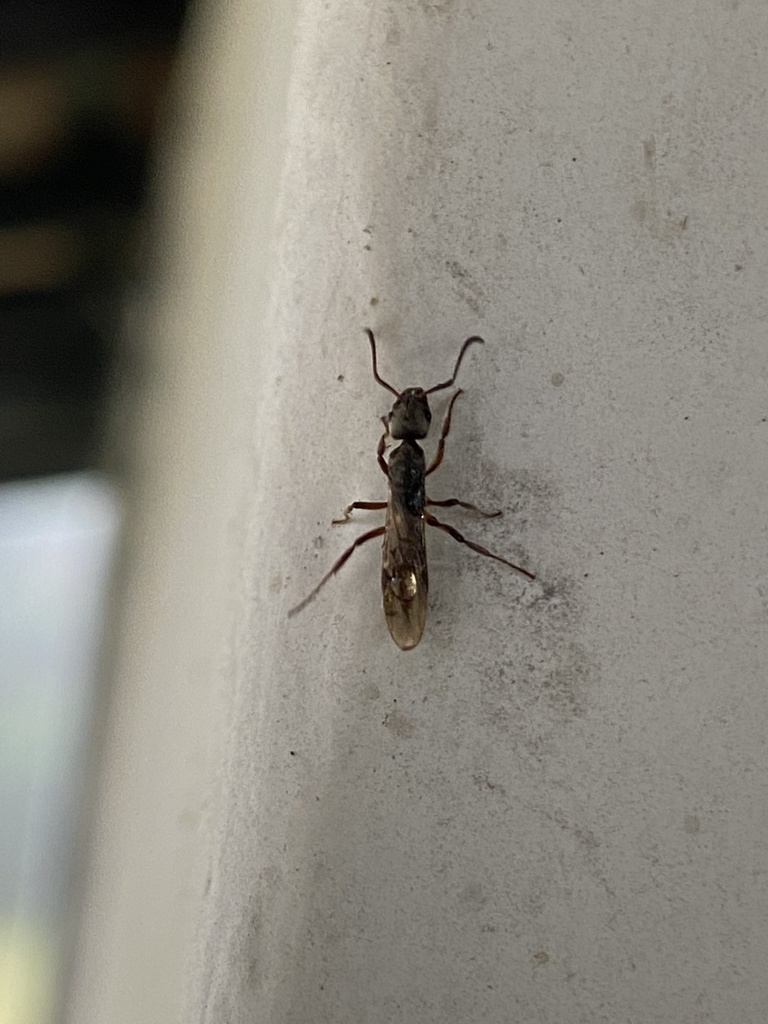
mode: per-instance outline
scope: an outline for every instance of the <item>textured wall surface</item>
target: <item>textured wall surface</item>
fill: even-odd
[[[259,463],[246,565],[249,579],[221,846],[215,855],[204,960],[206,1021],[349,1022],[758,1021],[768,1013],[766,762],[767,462],[765,45],[768,15],[763,4],[369,3],[307,4],[299,27],[267,338],[255,439]],[[373,453],[389,398],[371,379],[363,324],[377,328],[382,374],[397,385],[432,384],[447,377],[461,339],[478,331],[488,343],[467,356],[444,467],[431,480],[435,497],[458,495],[507,510],[497,522],[452,515],[474,537],[539,572],[533,586],[439,534],[430,538],[432,599],[426,638],[410,655],[391,645],[379,609],[377,543],[361,549],[311,606],[287,625],[283,618],[342,550],[355,528],[331,529],[327,522],[347,501],[384,495]],[[358,513],[361,530],[380,521],[377,513]]]
[[[398,3],[336,0],[300,6],[292,58],[278,213],[269,238],[238,236],[245,260],[261,252],[271,297],[253,304],[242,273],[224,298],[240,313],[248,404],[230,448],[249,453],[248,495],[234,522],[233,622],[218,684],[229,721],[219,807],[197,841],[209,845],[211,864],[185,1018],[215,1024],[471,1024],[542,1024],[756,1022],[768,1017],[768,872],[766,626],[768,607],[766,281],[768,262],[765,105],[768,10],[763,3],[679,2]],[[429,481],[434,498],[457,496],[506,513],[494,521],[443,510],[468,536],[538,573],[535,584],[430,531],[431,608],[424,642],[406,655],[390,642],[380,610],[378,543],[365,545],[301,615],[285,618],[355,535],[380,522],[380,512],[355,513],[356,525],[328,525],[348,501],[386,494],[374,454],[389,396],[372,380],[365,325],[377,330],[381,374],[399,387],[445,380],[464,337],[479,332],[487,341],[467,354],[444,465]],[[222,177],[244,211],[261,184],[245,157]]]

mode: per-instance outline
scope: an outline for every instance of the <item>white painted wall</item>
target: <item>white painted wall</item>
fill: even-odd
[[[194,915],[202,916],[181,1019],[221,1024],[419,1024],[763,1021],[768,1010],[768,852],[766,722],[768,435],[765,280],[768,267],[765,104],[768,9],[761,3],[700,2],[377,3],[301,3],[294,26],[269,9],[223,8],[196,95],[201,138],[187,149],[171,214],[178,282],[164,309],[174,350],[171,378],[152,396],[156,451],[135,602],[136,638],[163,636],[120,675],[114,740],[133,767],[129,786],[114,799],[119,759],[106,777],[93,906],[117,897],[106,918],[113,940],[102,962],[112,1014],[77,1020],[165,1021],[180,992],[179,970]],[[505,509],[504,519],[486,522],[444,513],[476,540],[540,573],[533,586],[439,534],[430,537],[431,609],[425,641],[408,655],[391,644],[379,609],[377,544],[361,549],[307,610],[288,623],[286,616],[356,533],[328,525],[348,501],[384,495],[374,451],[389,397],[372,381],[363,325],[377,330],[381,373],[399,387],[443,380],[468,333],[487,339],[466,358],[446,458],[431,491]],[[173,966],[156,1013],[147,994],[169,947]],[[164,692],[163,714],[152,735],[140,726]],[[203,856],[211,861],[204,897],[191,884]],[[164,932],[169,893],[179,901],[181,924]],[[164,743],[187,786],[159,767]],[[172,508],[195,519],[184,543]],[[164,470],[174,465],[184,476],[173,495]],[[220,744],[203,739],[215,722],[225,722]],[[175,536],[167,562],[150,557]],[[158,836],[158,856],[136,838]],[[380,520],[361,512],[358,530]]]

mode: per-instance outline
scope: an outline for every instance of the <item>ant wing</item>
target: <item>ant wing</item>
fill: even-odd
[[[387,625],[393,640],[403,650],[410,650],[418,644],[424,632],[427,612],[428,578],[423,518],[410,512],[401,505],[391,503],[388,509],[383,548],[382,577],[383,606]]]

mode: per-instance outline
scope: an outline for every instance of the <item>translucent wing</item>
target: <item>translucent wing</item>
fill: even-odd
[[[395,643],[403,650],[410,650],[418,644],[424,632],[427,610],[428,580],[423,517],[408,512],[402,505],[392,502],[388,509],[383,547],[382,580],[383,607],[388,628]]]

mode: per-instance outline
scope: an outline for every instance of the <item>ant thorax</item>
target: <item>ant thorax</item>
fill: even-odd
[[[392,501],[413,516],[422,517],[426,502],[425,487],[425,476],[426,464],[424,452],[415,441],[407,439],[390,453],[388,466],[391,495]]]
[[[389,433],[393,439],[400,439],[419,440],[427,437],[432,417],[425,391],[421,388],[406,388],[397,398],[388,417]]]

